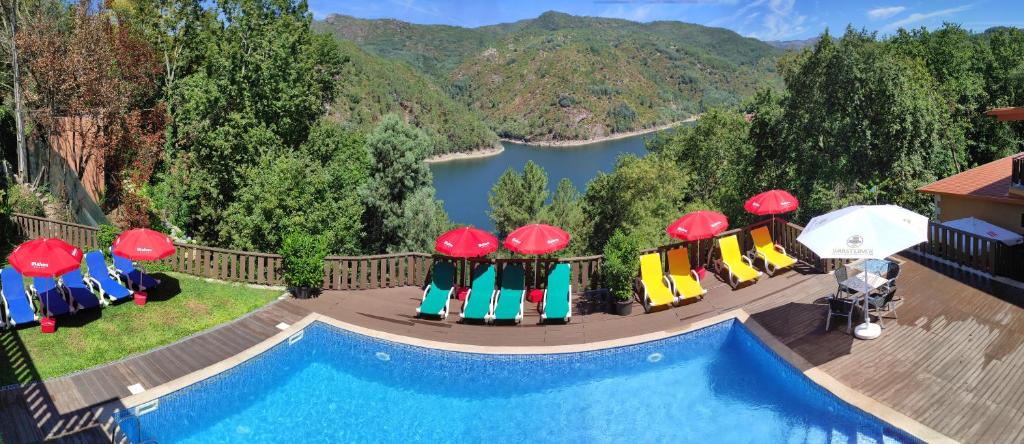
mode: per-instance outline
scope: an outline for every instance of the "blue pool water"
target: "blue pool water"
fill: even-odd
[[[139,417],[143,436],[162,443],[256,443],[411,442],[736,442],[917,442],[913,437],[843,402],[809,380],[768,349],[739,322],[727,321],[704,329],[658,341],[602,351],[552,355],[482,355],[441,351],[380,341],[315,322],[305,330],[304,338],[292,345],[284,343],[227,372],[162,398],[158,410]]]

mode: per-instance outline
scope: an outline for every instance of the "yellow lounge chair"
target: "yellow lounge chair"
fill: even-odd
[[[675,303],[678,299],[674,297],[670,286],[670,282],[663,272],[661,264],[659,253],[652,253],[641,256],[640,260],[641,276],[640,283],[643,297],[642,301],[646,312],[650,312],[653,307],[669,305]]]
[[[747,257],[742,255],[739,246],[736,234],[718,239],[718,242],[722,258],[722,262],[729,274],[729,279],[731,287],[735,289],[739,284],[750,281],[755,280],[760,277],[762,273],[753,268],[751,260]]]
[[[754,248],[755,257],[760,257],[764,262],[764,266],[769,276],[772,276],[780,270],[793,266],[798,260],[788,255],[783,247],[775,245],[767,227],[760,227],[750,232],[754,244]]]
[[[684,247],[668,251],[667,256],[669,271],[669,276],[674,293],[679,300],[683,300],[691,298],[702,298],[708,291],[701,286],[698,274],[691,267],[688,254],[688,249]]]

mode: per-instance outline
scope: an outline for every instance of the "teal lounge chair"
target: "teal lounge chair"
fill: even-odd
[[[549,274],[547,278],[547,287],[544,292],[544,296],[541,308],[541,322],[551,319],[560,319],[567,323],[571,320],[571,296],[570,271],[570,264],[561,263],[554,266],[553,270]]]
[[[463,320],[467,319],[488,322],[491,320],[494,307],[495,286],[496,276],[495,267],[490,264],[481,264],[473,270],[471,286],[468,293],[460,315]]]
[[[521,265],[512,264],[505,267],[502,274],[501,284],[501,288],[498,293],[497,300],[492,318],[492,322],[503,321],[513,321],[518,324],[522,321],[525,295],[526,291],[525,286],[525,272]]]
[[[431,275],[431,281],[424,289],[420,306],[417,309],[417,315],[423,315],[438,316],[444,319],[447,317],[451,297],[454,290],[454,267],[451,263],[443,262],[437,262],[434,266]]]

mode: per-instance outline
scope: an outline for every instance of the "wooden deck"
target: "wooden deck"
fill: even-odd
[[[129,395],[127,386],[136,382],[150,388],[225,359],[275,334],[277,322],[291,323],[313,311],[371,329],[432,340],[482,345],[560,345],[598,341],[675,328],[737,308],[743,308],[766,329],[810,362],[850,387],[950,437],[967,442],[1024,442],[1024,291],[939,265],[908,260],[899,281],[903,303],[898,307],[899,321],[888,320],[881,339],[860,342],[838,329],[825,333],[822,297],[834,290],[834,277],[802,270],[792,271],[735,291],[714,278],[705,281],[710,291],[702,301],[645,315],[637,304],[631,316],[621,317],[591,310],[595,307],[579,298],[569,325],[540,325],[536,306],[529,306],[522,326],[463,325],[456,322],[460,308],[453,300],[451,316],[445,321],[416,319],[413,315],[421,294],[417,288],[327,292],[316,299],[279,301],[238,321],[153,352],[75,375],[24,388],[24,393],[0,394],[0,430],[5,443],[35,442],[45,438],[70,435],[71,442],[93,442],[106,437],[96,424],[97,406]],[[12,365],[22,362],[15,353],[6,357]],[[85,435],[72,433],[84,429]]]

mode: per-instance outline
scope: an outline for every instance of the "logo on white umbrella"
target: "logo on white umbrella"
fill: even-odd
[[[858,235],[854,235],[849,237],[846,241],[847,246],[852,249],[857,249],[862,246],[864,241],[862,236]]]

